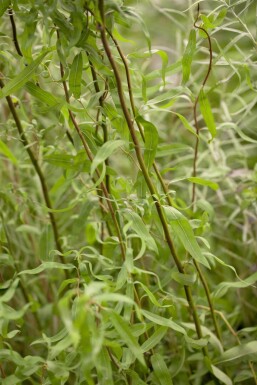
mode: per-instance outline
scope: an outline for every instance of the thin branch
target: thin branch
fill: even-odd
[[[21,122],[17,113],[11,97],[6,95],[6,98],[9,108],[14,120],[20,136],[22,144],[23,144],[28,154],[32,164],[39,178],[45,202],[48,209],[53,210],[52,204],[50,198],[45,178],[37,160],[34,155],[26,136],[22,126]],[[48,213],[52,227],[56,246],[57,250],[61,253],[60,258],[62,263],[66,263],[63,256],[63,252],[59,237],[59,233],[55,217],[53,212],[49,211]],[[3,88],[4,86],[2,79],[0,79],[0,87]],[[4,76],[1,73],[1,78]]]
[[[169,231],[168,225],[160,202],[153,183],[150,177],[143,158],[140,148],[140,146],[132,120],[125,100],[121,78],[115,61],[113,57],[106,37],[104,7],[104,0],[99,0],[99,10],[101,18],[101,23],[98,23],[98,28],[100,32],[103,46],[113,71],[115,77],[120,104],[129,129],[131,137],[133,141],[137,158],[145,180],[155,205],[158,215],[159,216],[168,245],[176,265],[180,273],[184,274],[183,266],[176,253]],[[195,325],[198,338],[202,338],[202,332],[200,323],[190,288],[188,286],[184,286],[185,293]],[[205,356],[208,356],[208,351],[206,347],[203,347],[203,352]]]
[[[196,18],[194,22],[194,27],[202,31],[206,34],[208,41],[210,55],[209,56],[209,63],[208,67],[207,72],[203,81],[199,92],[195,100],[194,106],[193,109],[194,120],[196,132],[197,135],[196,140],[194,152],[193,171],[192,176],[196,178],[197,172],[197,162],[199,146],[199,132],[200,130],[197,117],[197,109],[199,98],[200,93],[203,89],[211,73],[213,56],[211,39],[209,34],[205,28],[201,27],[196,24],[198,20],[200,11],[200,5],[198,4],[197,14]],[[193,183],[192,190],[192,198],[193,208],[195,204],[196,194],[196,187],[195,183]]]

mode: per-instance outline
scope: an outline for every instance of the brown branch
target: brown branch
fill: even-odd
[[[113,57],[106,37],[105,28],[104,0],[99,0],[99,10],[101,18],[101,23],[98,23],[98,29],[100,32],[103,46],[113,71],[116,82],[118,95],[123,113],[127,123],[134,146],[135,152],[146,183],[156,208],[171,254],[180,273],[184,274],[184,269],[182,264],[176,253],[163,210],[162,206],[160,202],[155,188],[152,182],[147,169],[140,149],[140,145],[137,136],[129,111],[127,107],[124,95],[122,83],[120,75],[115,61]],[[202,332],[200,323],[190,288],[185,285],[184,287],[185,293],[195,325],[198,338],[202,338]],[[205,356],[208,356],[208,352],[206,347],[204,347],[203,352]]]

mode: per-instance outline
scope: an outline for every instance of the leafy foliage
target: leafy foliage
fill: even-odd
[[[256,151],[256,4],[254,0],[228,1],[141,1],[83,0],[65,1],[1,1],[1,67],[0,86],[2,125],[0,138],[1,188],[0,265],[0,331],[1,335],[0,364],[1,384],[113,384],[144,385],[257,384],[256,361],[257,344],[256,301],[257,160]]]

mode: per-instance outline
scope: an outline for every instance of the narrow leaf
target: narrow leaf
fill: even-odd
[[[175,208],[169,206],[165,206],[164,209],[171,227],[174,232],[180,240],[185,248],[189,253],[192,257],[194,259],[205,266],[210,268],[208,261],[204,255],[203,255],[201,250],[197,242],[193,231],[187,218]]]
[[[187,286],[191,286],[196,282],[196,278],[197,278],[196,274],[188,275],[190,274],[184,274],[174,271],[173,271],[171,275],[172,279],[173,279],[177,282],[183,285]]]
[[[144,353],[152,349],[153,348],[160,342],[167,332],[167,330],[168,328],[164,326],[160,326],[151,336],[151,337],[146,340],[142,345],[141,347]]]
[[[226,351],[222,354],[220,355],[218,359],[215,360],[215,363],[218,364],[226,362],[244,358],[252,354],[256,354],[257,352],[257,341],[252,341],[245,344],[242,344],[234,347]]]
[[[81,80],[82,76],[83,62],[82,53],[78,53],[80,54],[76,55],[71,66],[69,78],[69,85],[71,93],[73,94],[75,98],[79,98],[81,94]]]
[[[196,131],[194,128],[183,115],[174,112],[175,116],[176,114],[180,120],[185,128],[189,131],[194,135],[197,136]]]
[[[233,383],[229,377],[222,371],[220,369],[213,365],[211,365],[211,369],[214,376],[224,384],[227,385],[233,385]]]
[[[100,352],[97,358],[96,362],[96,366],[98,377],[99,383],[108,385],[112,385],[115,383],[113,382],[112,369],[110,359],[107,349],[103,347]]]
[[[243,288],[251,286],[257,281],[257,272],[256,272],[247,278],[246,279],[234,282],[221,282],[217,287],[214,293],[214,296],[218,298],[224,296],[230,288]],[[229,265],[226,266],[230,267]]]
[[[124,211],[124,215],[128,221],[131,221],[131,226],[134,231],[139,235],[139,237],[146,241],[148,247],[158,253],[158,249],[156,245],[155,241],[150,234],[146,226],[143,221],[139,216],[138,214],[128,209]]]
[[[92,175],[98,166],[102,163],[116,150],[125,144],[126,143],[122,140],[111,140],[107,142],[103,144],[104,145],[100,147],[95,156],[91,165],[91,175]]]
[[[20,275],[25,275],[23,274],[29,275],[33,275],[38,274],[45,270],[50,269],[58,269],[62,270],[66,269],[74,269],[75,267],[74,265],[70,264],[64,264],[57,262],[44,262],[36,268],[29,270],[24,270],[17,274]]]
[[[170,328],[173,330],[183,334],[184,335],[186,335],[186,333],[185,329],[170,319],[169,318],[165,318],[156,314],[150,312],[146,310],[141,310],[141,314],[142,313],[144,317],[153,322],[156,324]]]
[[[25,85],[33,76],[37,68],[49,51],[46,51],[41,54],[33,61],[13,79],[8,82],[0,91],[0,98],[3,98],[17,91]]]
[[[62,103],[62,101],[57,99],[56,97],[52,95],[52,93],[46,91],[41,88],[33,83],[34,82],[28,82],[25,87],[28,92],[34,97],[39,100],[43,103],[46,104],[51,107],[55,106]]]
[[[145,366],[145,363],[143,353],[141,348],[136,339],[131,332],[131,330],[127,323],[123,320],[123,318],[116,313],[114,312],[110,312],[109,315],[111,321],[113,325],[122,339],[126,344],[136,358]]]
[[[0,153],[1,153],[7,157],[14,165],[17,165],[18,162],[16,158],[11,151],[7,146],[5,143],[0,140]]]
[[[197,177],[189,177],[191,178],[186,178],[190,181],[194,183],[207,186],[216,191],[217,190],[219,189],[219,185],[217,183],[213,182],[212,181]]]
[[[10,0],[1,0],[0,3],[0,18],[3,15],[9,6],[10,4]]]
[[[203,89],[201,89],[199,96],[199,100],[200,108],[202,115],[209,131],[211,134],[211,135],[213,139],[216,135],[216,127],[210,104],[208,99]]]
[[[157,129],[154,124],[150,123],[152,122],[147,121],[140,116],[139,115],[136,119],[138,123],[142,124],[143,128],[144,128],[145,144],[144,159],[148,170],[150,169],[154,161],[157,149],[158,143],[158,133]]]
[[[185,84],[189,79],[191,71],[191,66],[193,58],[196,48],[196,33],[194,29],[190,32],[188,43],[185,50],[182,60],[182,71],[183,75],[182,84]]]
[[[160,354],[157,353],[151,356],[151,361],[154,371],[155,374],[159,381],[161,385],[171,385],[173,384],[172,380],[171,375],[163,358]]]

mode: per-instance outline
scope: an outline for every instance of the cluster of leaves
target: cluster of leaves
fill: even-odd
[[[144,385],[257,384],[255,363],[257,355],[256,293],[257,167],[255,120],[256,116],[256,5],[254,0],[204,1],[194,3],[185,0],[178,2],[147,0],[141,2],[108,0],[13,0],[2,0],[0,5],[1,27],[0,91],[2,120],[0,138],[1,185],[0,274],[0,384],[23,384]]]

